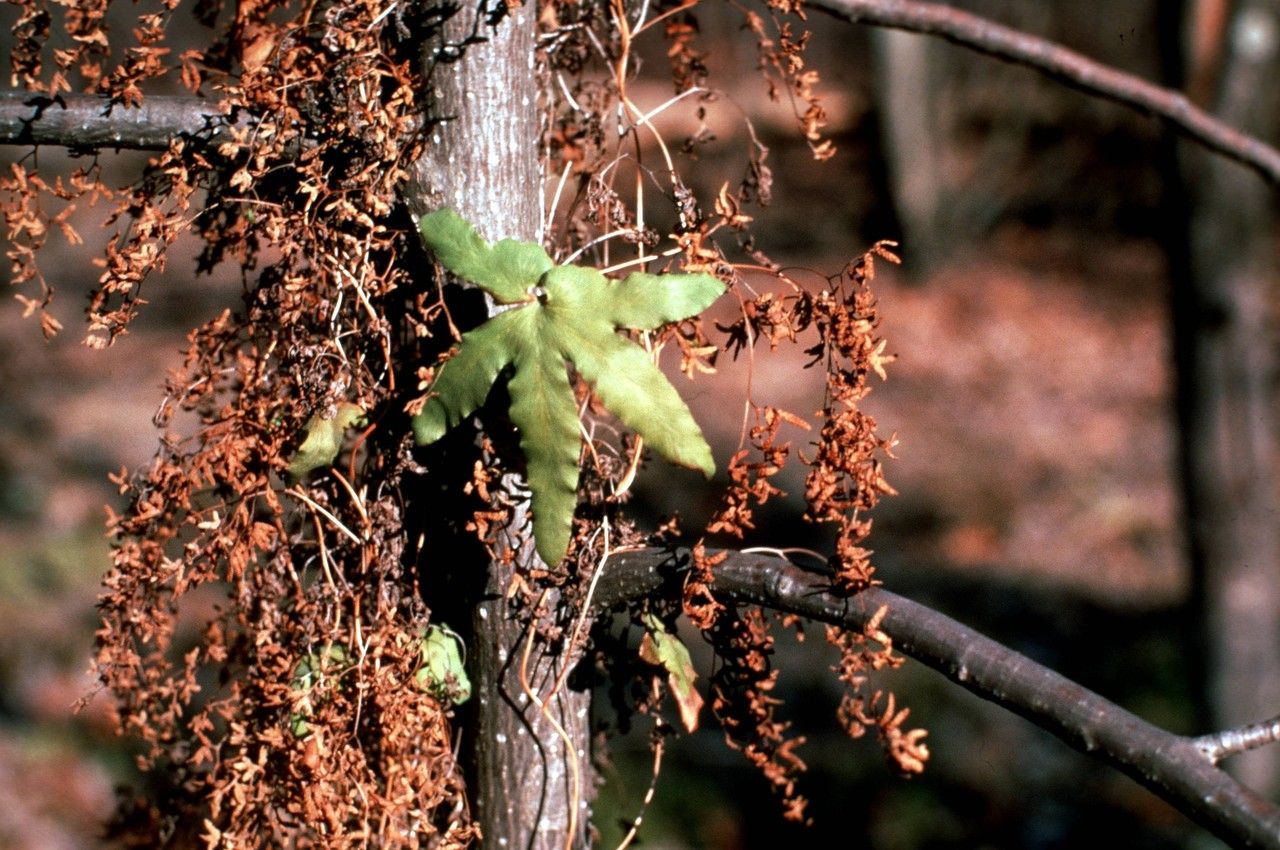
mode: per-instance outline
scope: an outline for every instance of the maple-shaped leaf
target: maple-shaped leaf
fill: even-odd
[[[498,302],[515,305],[464,335],[454,354],[437,368],[431,396],[412,422],[419,445],[431,444],[473,413],[484,401],[493,383],[510,367],[510,416],[520,433],[520,445],[526,459],[536,548],[543,561],[556,566],[568,551],[575,505],[581,437],[576,404],[565,361],[590,383],[604,406],[668,460],[713,475],[715,467],[708,444],[684,401],[642,348],[615,332],[620,328],[648,330],[698,314],[726,289],[719,280],[707,274],[632,274],[619,282],[590,267],[555,266],[540,246],[507,239],[489,247],[455,211],[444,209],[421,218],[420,227],[425,243],[449,271],[487,290]]]

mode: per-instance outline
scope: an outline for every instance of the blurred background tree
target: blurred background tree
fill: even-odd
[[[1169,258],[1185,525],[1192,582],[1190,596],[1198,625],[1197,639],[1188,649],[1189,657],[1206,659],[1202,693],[1207,694],[1206,724],[1231,726],[1246,716],[1266,716],[1280,703],[1280,496],[1277,492],[1276,339],[1276,192],[1242,167],[1209,158],[1181,144],[1168,179],[1170,218]],[[1280,96],[1269,82],[1280,74],[1280,3],[1199,0],[1186,4],[1184,26],[1165,25],[1166,38],[1182,35],[1182,50],[1166,48],[1167,55],[1183,57],[1183,67],[1172,74],[1225,121],[1260,138],[1275,139],[1280,132]],[[1234,768],[1252,786],[1280,792],[1280,753],[1264,750],[1242,755]]]

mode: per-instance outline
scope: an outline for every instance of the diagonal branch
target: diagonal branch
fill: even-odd
[[[1280,150],[1225,123],[1191,103],[1180,91],[1164,88],[1094,60],[1054,42],[942,4],[907,0],[807,0],[808,5],[840,19],[937,36],[965,47],[1038,70],[1052,78],[1090,94],[1100,96],[1160,118],[1194,141],[1254,169],[1273,184],[1280,184]],[[80,148],[108,147],[162,150],[174,136],[214,132],[228,120],[209,101],[193,98],[148,96],[140,108],[109,107],[107,99],[89,95],[66,95],[53,102],[45,96],[13,91],[0,93],[0,144],[46,144]]]
[[[1016,712],[1081,750],[1098,757],[1127,774],[1233,846],[1280,849],[1280,809],[1219,770],[1202,749],[1200,741],[1166,732],[1077,684],[936,611],[877,587],[845,599],[828,593],[825,577],[804,571],[779,557],[731,552],[715,569],[714,591],[717,595],[858,630],[883,606],[888,610],[879,626],[902,652],[923,662],[979,696]],[[608,562],[596,590],[598,612],[661,590],[679,590],[689,553],[647,549],[616,554]]]
[[[138,108],[112,103],[108,98],[91,95],[65,95],[55,98],[28,92],[0,92],[0,144],[33,145],[45,144],[76,148],[113,148],[147,150],[165,150],[174,138],[217,135],[233,123],[232,117],[222,113],[216,102],[192,97],[170,96],[148,96]]]
[[[1238,131],[1193,104],[1183,93],[1156,85],[1085,56],[1056,43],[946,5],[915,0],[806,0],[806,5],[847,21],[869,24],[935,36],[1006,61],[1027,66],[1068,85],[1164,119],[1177,130],[1210,149],[1249,166],[1273,184],[1280,184],[1280,151],[1257,138]]]

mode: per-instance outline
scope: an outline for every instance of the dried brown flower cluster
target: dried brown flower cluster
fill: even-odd
[[[791,290],[784,294],[767,291],[744,303],[739,319],[719,327],[727,335],[725,349],[736,355],[763,338],[775,349],[783,341],[797,341],[800,334],[813,329],[819,339],[805,351],[814,358],[809,365],[822,365],[825,373],[825,395],[821,426],[806,478],[806,520],[837,526],[836,553],[831,560],[833,589],[846,595],[870,585],[874,571],[869,561],[870,552],[861,547],[872,527],[866,515],[882,495],[894,493],[884,476],[881,456],[890,454],[896,439],[879,437],[875,420],[858,407],[870,390],[868,376],[887,377],[884,367],[894,359],[884,352],[888,343],[878,335],[879,318],[869,284],[874,276],[875,257],[898,263],[889,243],[878,243],[815,294],[807,291],[781,273],[774,272]],[[756,422],[749,431],[751,448],[738,451],[729,464],[732,484],[708,530],[740,536],[753,526],[753,508],[782,493],[769,480],[783,469],[790,453],[790,444],[776,442],[783,423],[809,430],[809,424],[795,415],[773,407],[756,406]]]
[[[712,677],[712,710],[724,730],[727,742],[741,751],[774,788],[783,802],[783,816],[789,820],[804,821],[807,801],[796,787],[796,776],[806,768],[796,751],[806,741],[802,736],[788,735],[790,723],[777,719],[776,710],[781,701],[771,694],[777,683],[778,672],[770,663],[773,647],[769,616],[759,607],[735,607],[725,608],[706,634],[717,652],[719,665]]]
[[[736,355],[767,339],[771,350],[812,330],[818,340],[805,350],[825,371],[825,399],[812,458],[801,456],[806,466],[806,520],[836,526],[836,551],[829,561],[831,590],[847,596],[874,583],[870,551],[862,547],[872,527],[866,514],[882,495],[894,493],[884,477],[881,456],[890,453],[895,440],[878,436],[875,420],[860,409],[872,373],[886,379],[886,341],[878,335],[879,318],[869,285],[874,277],[876,257],[898,263],[889,243],[878,243],[815,293],[806,290],[779,271],[773,274],[788,287],[781,293],[766,290],[743,304],[739,319],[719,327],[726,335],[725,349]],[[804,803],[793,778],[804,767],[793,751],[798,742],[785,737],[787,726],[774,718],[776,700],[767,695],[775,680],[767,664],[773,642],[767,618],[735,616],[726,625],[714,607],[714,571],[696,560],[689,585],[697,588],[698,607],[686,603],[686,610],[725,659],[729,673],[719,672],[714,710],[732,744],[744,739],[755,743],[742,748],[781,794],[787,818],[803,819]],[[903,663],[874,621],[863,635],[828,629],[828,640],[841,651],[840,678],[852,688],[839,707],[839,719],[852,737],[860,737],[870,725],[878,730],[887,755],[905,771],[920,771],[928,754],[922,743],[923,730],[901,731],[909,711],[896,709],[893,695],[877,691],[868,698],[866,672]],[[729,465],[730,485],[707,531],[741,538],[754,527],[754,508],[784,494],[772,481],[789,460],[791,444],[778,442],[782,424],[811,430],[806,420],[771,406],[754,406],[755,423],[748,432],[751,447],[736,452]],[[888,700],[883,712],[873,713],[882,699]]]
[[[15,162],[7,175],[0,175],[0,209],[5,217],[7,246],[6,256],[11,262],[10,284],[20,289],[35,284],[38,290],[30,295],[18,290],[14,296],[23,306],[26,318],[39,312],[41,332],[49,339],[63,328],[49,309],[55,290],[45,278],[37,261],[37,254],[45,244],[52,228],[56,228],[70,245],[82,245],[83,239],[69,221],[77,206],[76,202],[83,197],[91,205],[101,198],[110,198],[113,192],[101,183],[99,165],[76,168],[65,182],[59,175],[51,184],[35,171]],[[62,202],[58,212],[49,211],[48,204]]]
[[[164,0],[162,11],[138,15],[121,59],[112,64],[107,30],[108,0],[62,4],[59,38],[55,39],[54,14],[44,0],[22,0],[10,58],[13,81],[30,91],[55,96],[78,89],[103,95],[111,105],[134,106],[142,103],[142,85],[170,71],[163,39],[177,0]],[[199,176],[188,173],[192,164],[175,155],[155,162],[149,174],[132,192],[123,192],[113,217],[133,217],[122,245],[113,240],[99,263],[104,269],[101,286],[90,308],[90,342],[102,346],[124,329],[141,301],[138,290],[149,271],[164,267],[164,249],[186,228],[191,196],[200,185]],[[97,163],[76,170],[66,184],[44,185],[34,171],[18,164],[0,182],[7,224],[14,283],[39,282],[39,296],[20,295],[28,314],[40,310],[42,331],[49,337],[61,327],[47,309],[54,292],[37,266],[36,251],[43,245],[46,233],[41,221],[57,225],[72,245],[81,239],[66,221],[83,197],[89,204],[118,194],[103,183]],[[42,216],[39,197],[43,192],[65,202],[59,214]],[[148,203],[147,198],[163,199],[162,206]],[[47,73],[47,59],[52,59],[52,73]]]
[[[756,36],[760,67],[769,86],[770,98],[779,100],[784,89],[794,109],[799,126],[815,158],[822,161],[835,155],[836,150],[831,140],[822,138],[822,130],[827,122],[827,115],[817,88],[820,78],[818,71],[806,67],[804,55],[810,33],[803,28],[798,32],[790,18],[797,18],[802,25],[805,18],[803,3],[798,0],[769,0],[767,5],[771,30],[760,15],[748,10],[745,14],[747,28]]]
[[[851,264],[837,284],[801,306],[803,321],[812,321],[821,341],[807,351],[826,366],[826,388],[822,427],[806,481],[806,518],[814,522],[835,524],[838,529],[834,565],[833,589],[841,593],[853,593],[869,584],[874,571],[869,562],[870,552],[860,546],[871,530],[871,520],[865,516],[881,495],[894,493],[883,475],[880,453],[890,453],[896,440],[878,436],[875,421],[858,407],[870,390],[867,380],[871,373],[886,378],[884,367],[894,356],[885,354],[886,341],[876,335],[879,321],[873,296],[867,285],[874,276],[874,260],[878,256],[896,264],[899,260],[889,249],[893,243],[879,243]]]
[[[810,431],[808,423],[793,414],[778,408],[766,406],[753,409],[756,422],[749,430],[751,449],[741,449],[731,458],[728,469],[731,485],[725,493],[723,505],[706,528],[709,533],[725,533],[741,539],[746,531],[754,528],[754,507],[764,505],[771,497],[787,495],[770,481],[785,467],[791,451],[790,443],[778,444],[778,433],[784,422]]]
[[[837,717],[851,738],[861,737],[870,728],[876,730],[887,757],[904,773],[921,773],[930,755],[923,741],[928,732],[922,729],[903,730],[903,726],[911,711],[906,708],[898,709],[893,694],[878,690],[866,696],[869,672],[899,667],[903,662],[902,657],[894,654],[892,640],[879,628],[887,609],[881,608],[867,623],[861,633],[827,627],[827,640],[841,651],[841,660],[836,668],[840,679],[851,688],[842,698]]]
[[[447,707],[419,686],[421,628],[430,620],[407,565],[414,559],[402,514],[400,433],[374,427],[364,450],[307,488],[287,488],[282,472],[301,423],[349,401],[370,412],[395,409],[400,365],[391,351],[431,330],[439,305],[413,296],[401,257],[417,243],[397,214],[398,193],[422,147],[421,84],[406,21],[384,2],[308,4],[297,14],[284,2],[240,3],[206,49],[171,63],[162,36],[176,2],[140,19],[118,62],[111,63],[104,2],[69,6],[58,34],[45,3],[24,3],[13,74],[30,89],[55,94],[78,87],[126,106],[143,101],[149,79],[174,72],[193,94],[208,96],[228,118],[215,141],[180,137],[153,159],[139,182],[119,190],[102,185],[96,164],[52,185],[19,166],[4,183],[15,283],[38,282],[27,310],[46,306],[52,293],[34,262],[50,223],[69,233],[64,216],[81,197],[116,199],[115,225],[89,311],[89,344],[107,345],[124,333],[143,302],[141,288],[179,237],[193,231],[203,239],[202,268],[231,259],[247,271],[261,265],[241,311],[228,311],[191,332],[184,364],[170,374],[157,423],[166,429],[162,450],[144,475],[117,479],[130,505],[110,522],[117,548],[101,606],[98,669],[118,701],[122,726],[148,744],[142,761],[166,777],[174,792],[120,823],[142,843],[194,822],[208,846],[232,848],[303,842],[312,847],[381,846],[465,846],[474,837]],[[62,213],[43,216],[42,194],[65,201]],[[64,36],[73,48],[52,48]]]

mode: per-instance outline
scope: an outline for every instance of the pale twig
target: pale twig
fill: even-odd
[[[650,254],[639,256],[633,259],[621,262],[600,269],[601,273],[607,275],[621,270],[627,268],[646,265],[647,263],[661,259],[664,254]],[[678,253],[678,249],[673,249],[672,253]]]
[[[359,660],[355,668],[361,671],[368,655],[371,638],[365,638],[362,632],[361,599],[358,594],[352,598],[353,642],[360,652]],[[353,731],[359,729],[365,692],[366,688],[360,687],[357,690],[357,701],[351,728]],[[380,669],[381,657],[375,660],[375,673]]]
[[[643,29],[648,13],[650,0],[642,0],[641,6],[637,14],[635,23],[632,28],[634,32]]]
[[[638,235],[636,229],[632,228],[621,228],[595,237],[572,253],[564,260],[564,264],[570,264],[585,252],[596,245],[616,237],[627,235]]]
[[[613,492],[609,499],[615,501],[628,492],[637,474],[644,447],[644,437],[637,434],[633,452],[623,476],[619,480],[613,487]]]
[[[367,27],[366,29],[371,30],[381,23],[396,7],[398,4],[399,0],[396,0],[381,11]]]
[[[341,474],[335,466],[329,470],[351,497],[353,505],[357,511],[359,513],[367,535],[372,533],[372,524],[366,511],[362,500],[346,477]]]
[[[554,222],[557,209],[558,209],[563,190],[568,178],[574,167],[572,162],[567,163],[560,177],[550,206],[544,221],[544,232],[549,233]]]
[[[362,545],[363,541],[341,522],[335,515],[303,493],[300,488],[292,487],[283,491],[304,502],[317,511],[324,515],[336,528],[347,536],[357,545]]]
[[[759,546],[741,550],[743,554],[771,554],[789,561],[792,554],[800,554],[808,556],[822,563],[827,563],[828,559],[820,553],[805,547],[784,547],[780,548]]]
[[[706,88],[698,86],[694,86],[687,89],[669,99],[662,104],[641,115],[637,118],[633,127],[644,125],[650,125],[651,120],[659,115],[664,111],[691,94],[708,92]]]
[[[586,114],[586,110],[578,103],[571,93],[564,80],[563,74],[557,72],[557,77],[561,90],[569,104],[580,114]]]
[[[334,597],[338,597],[338,590],[326,544],[325,545],[323,527],[317,514],[313,509],[311,516],[317,536],[317,542],[319,554],[319,558],[326,582]],[[336,606],[333,630],[337,631],[341,621],[341,606]]]
[[[636,837],[643,821],[644,816],[648,809],[655,794],[657,782],[660,774],[664,745],[663,738],[657,737],[654,748],[654,757],[651,776],[648,788],[641,804],[640,810],[633,821],[628,832],[615,850],[626,850]]]
[[[1280,741],[1280,715],[1268,720],[1198,737],[1193,742],[1212,763],[1216,764],[1227,757],[1263,747]]]

